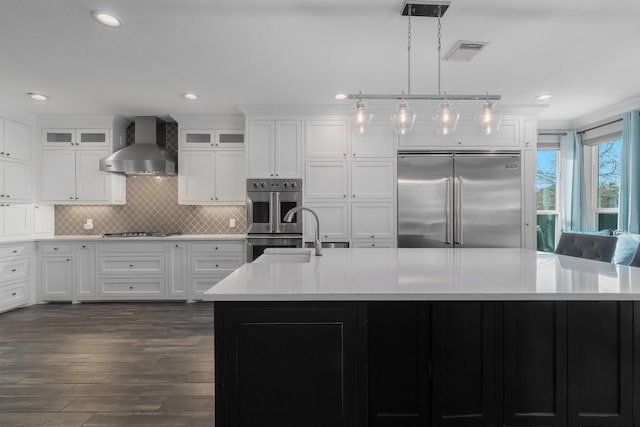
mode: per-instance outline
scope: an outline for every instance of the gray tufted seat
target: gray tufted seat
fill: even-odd
[[[576,233],[567,233],[563,232],[554,253],[558,254],[600,261],[611,262],[614,254],[617,240],[616,236],[605,236]]]

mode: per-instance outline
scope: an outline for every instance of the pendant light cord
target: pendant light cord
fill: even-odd
[[[409,5],[408,10],[408,43],[407,47],[408,55],[408,69],[407,67],[408,75],[408,88],[407,92],[410,96],[411,92],[411,15],[412,17],[411,12],[412,7],[413,6]]]
[[[437,15],[438,23],[437,29],[438,31],[437,35],[438,61],[438,95],[441,95],[441,6],[438,6],[438,17]]]

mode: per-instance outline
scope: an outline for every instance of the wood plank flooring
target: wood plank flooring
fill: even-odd
[[[213,303],[112,303],[86,304],[56,304],[38,305],[0,314],[0,426],[35,426],[86,427],[122,426],[187,427],[214,426]]]

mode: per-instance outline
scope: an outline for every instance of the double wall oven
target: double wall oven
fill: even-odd
[[[302,179],[247,179],[247,220],[248,224],[247,251],[247,262],[251,262],[261,255],[265,249],[270,247],[293,248],[302,247],[302,216],[296,213],[291,223],[284,222],[284,216],[291,208],[302,206]]]

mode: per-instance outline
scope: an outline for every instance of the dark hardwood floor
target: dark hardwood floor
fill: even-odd
[[[129,426],[192,426],[214,426],[213,321],[213,303],[162,303],[143,303],[56,304],[38,305],[0,314],[0,426]]]

